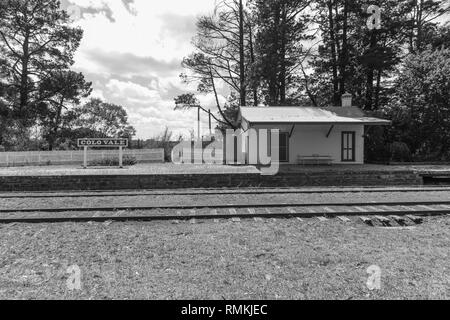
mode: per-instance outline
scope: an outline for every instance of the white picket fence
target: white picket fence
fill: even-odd
[[[0,167],[5,167],[43,165],[83,164],[83,150],[77,150],[75,151],[48,151],[26,152],[0,152]],[[130,156],[135,157],[138,163],[164,162],[164,149],[140,149],[136,150],[132,149],[126,149],[122,152],[124,156]],[[96,159],[103,159],[107,158],[118,157],[119,151],[113,150],[88,149],[88,161]]]

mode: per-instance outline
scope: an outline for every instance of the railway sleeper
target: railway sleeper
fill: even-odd
[[[213,219],[222,218],[226,219],[237,218],[245,219],[257,217],[266,218],[302,218],[315,217],[322,221],[326,221],[326,217],[337,218],[344,222],[350,222],[349,216],[359,217],[365,223],[372,225],[378,221],[385,225],[391,224],[391,220],[401,224],[406,224],[410,220],[416,223],[421,223],[424,219],[417,215],[444,215],[448,214],[448,209],[443,209],[441,205],[418,205],[406,207],[400,204],[391,206],[373,204],[356,206],[349,204],[336,204],[325,206],[293,205],[275,204],[268,207],[262,206],[221,206],[189,208],[180,208],[176,210],[169,208],[133,209],[133,208],[110,210],[100,210],[100,208],[80,208],[80,210],[57,211],[53,210],[45,211],[45,209],[35,212],[28,210],[9,210],[3,209],[4,216],[0,214],[0,223],[8,223],[12,221],[27,222],[33,222],[98,221],[115,220],[113,221],[142,220],[178,220]]]

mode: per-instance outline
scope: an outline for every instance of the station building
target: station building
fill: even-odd
[[[364,158],[365,126],[390,125],[391,121],[367,116],[363,110],[352,105],[352,97],[349,93],[342,96],[342,106],[338,107],[269,107],[240,107],[239,120],[244,131],[251,129],[279,129],[280,134],[279,155],[279,162],[289,164],[364,164]],[[247,140],[244,144],[248,160],[248,154],[249,148]]]

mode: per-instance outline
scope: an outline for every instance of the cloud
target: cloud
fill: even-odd
[[[182,41],[186,39],[191,37],[195,34],[196,28],[196,21],[197,17],[194,15],[182,15],[171,13],[165,13],[158,16],[158,18],[162,20],[161,36],[166,37],[171,37],[179,39]]]
[[[100,15],[105,17],[111,22],[116,22],[113,16],[113,12],[107,3],[103,1],[97,1],[75,0],[61,0],[61,7],[65,10],[76,20],[81,19],[88,15],[95,16]]]
[[[195,33],[196,16],[212,12],[214,1],[206,0],[187,1],[183,0],[166,0],[162,1],[148,0],[63,0],[64,5],[76,5],[82,8],[82,15],[73,24],[84,29],[84,37],[76,54],[74,69],[83,73],[88,81],[93,81],[93,97],[98,97],[105,101],[123,106],[127,111],[130,122],[137,130],[137,137],[143,139],[152,137],[160,133],[167,126],[177,135],[188,136],[190,130],[197,128],[197,111],[174,111],[174,98],[182,93],[195,92],[195,85],[182,83],[178,75],[184,71],[181,65],[182,59],[194,50],[191,44],[191,40]],[[217,112],[214,96],[210,94],[205,96],[198,96],[203,106],[213,112]],[[202,113],[202,129],[208,131],[208,116]],[[220,95],[220,100],[225,101],[224,97]]]
[[[144,139],[153,137],[163,131],[166,126],[173,130],[175,135],[182,135],[187,137],[190,130],[197,129],[197,110],[177,111],[174,110],[174,96],[163,97],[160,93],[165,91],[159,88],[164,84],[154,85],[140,85],[135,82],[126,80],[106,77],[96,75],[92,75],[95,88],[93,96],[101,98],[105,101],[123,106],[128,113],[130,122],[135,126],[138,131],[137,137]],[[199,95],[198,97],[202,104],[206,109],[210,108],[212,112],[216,112],[214,95],[210,94],[208,95]],[[202,113],[201,117],[202,135],[208,130],[208,118],[207,114]],[[223,103],[226,99],[221,96],[220,99]]]
[[[115,73],[129,76],[147,74],[158,74],[163,73],[167,75],[170,74],[172,75],[177,73],[180,69],[180,61],[175,59],[168,61],[162,61],[150,56],[138,56],[132,53],[110,52],[99,50],[86,50],[84,53],[87,59],[99,67],[98,71],[109,73]]]
[[[132,101],[143,102],[148,102],[156,100],[160,100],[161,98],[157,90],[152,90],[148,88],[135,83],[129,81],[127,82],[123,82],[115,79],[111,79],[105,87],[111,91],[113,96],[117,97],[121,97],[123,96]]]
[[[129,13],[133,15],[137,15],[137,11],[135,7],[134,6],[134,0],[121,0],[123,4]]]

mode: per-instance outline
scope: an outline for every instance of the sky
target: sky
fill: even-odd
[[[80,46],[76,53],[73,69],[84,74],[87,81],[93,82],[93,92],[91,96],[100,98],[105,101],[123,106],[129,115],[129,121],[137,130],[136,138],[147,139],[159,135],[167,125],[177,135],[189,136],[190,130],[197,130],[197,111],[174,111],[174,98],[180,94],[195,91],[195,84],[184,84],[178,76],[184,71],[181,65],[182,58],[194,51],[191,41],[195,33],[195,23],[198,16],[211,13],[214,9],[214,0],[197,0],[193,1],[175,0],[62,0],[62,6],[71,16],[74,26],[80,26],[84,31],[84,36]],[[214,95],[198,95],[202,105],[216,112]],[[202,115],[202,134],[208,133],[208,116]],[[220,95],[221,103],[227,98]]]

